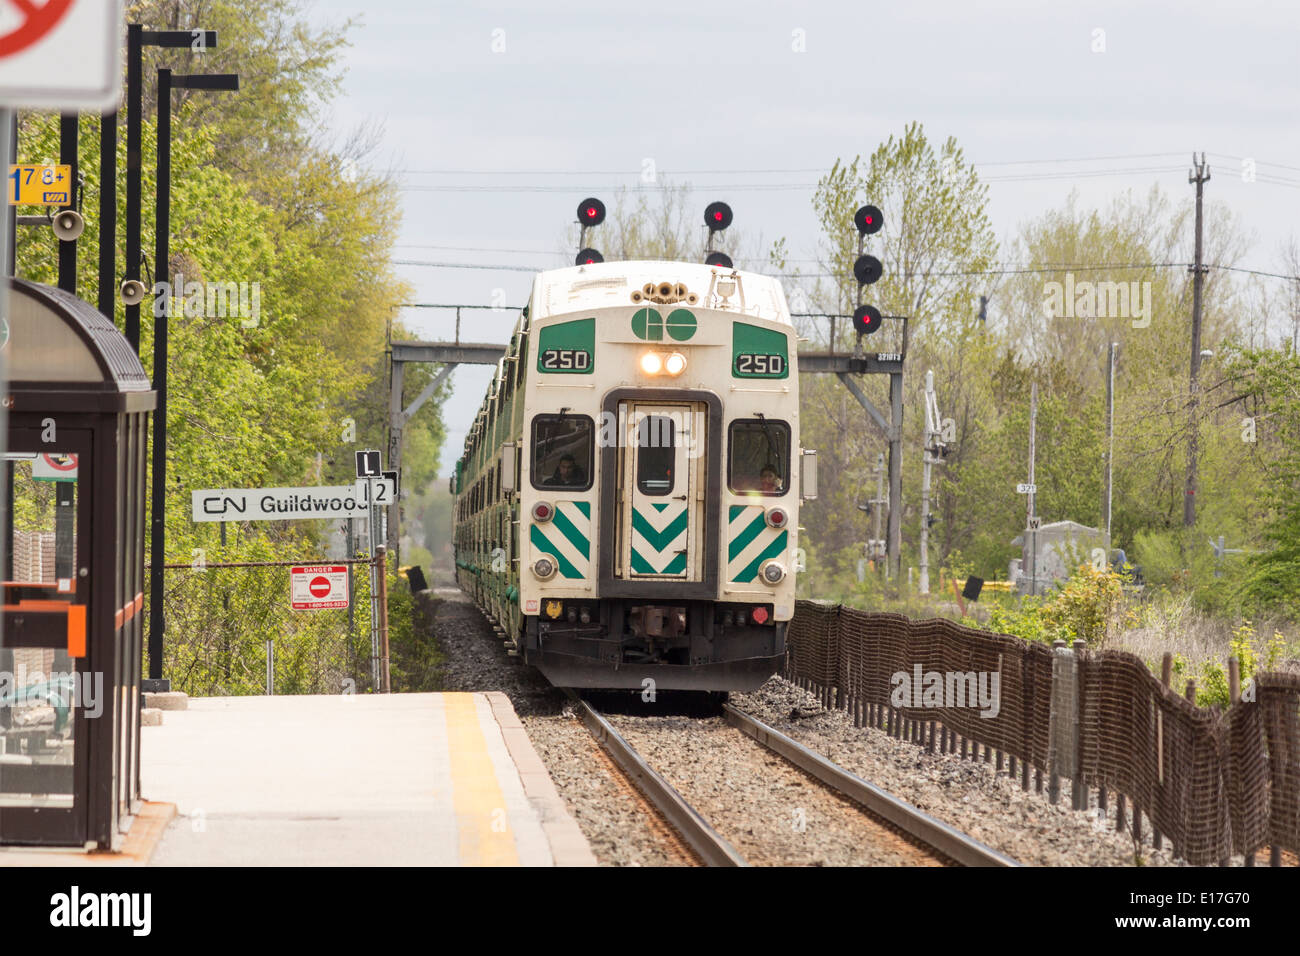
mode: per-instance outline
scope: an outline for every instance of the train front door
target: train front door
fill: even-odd
[[[620,405],[620,417],[626,422],[624,447],[620,448],[619,489],[619,577],[635,580],[701,581],[704,504],[704,474],[707,416],[701,403],[652,403],[629,401]]]

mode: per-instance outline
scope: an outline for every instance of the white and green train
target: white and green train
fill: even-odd
[[[770,277],[700,264],[646,261],[591,264],[541,273],[467,439],[454,479],[457,579],[524,657],[558,687],[644,688],[721,691],[755,689],[776,671],[785,654],[785,631],[794,612],[800,500],[816,496],[816,453],[800,449],[796,336],[780,284]]]

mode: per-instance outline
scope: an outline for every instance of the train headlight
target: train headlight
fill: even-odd
[[[782,582],[786,575],[786,569],[778,562],[773,560],[764,564],[760,571],[760,575],[766,584],[774,586]]]
[[[549,558],[543,557],[534,562],[533,568],[533,572],[539,579],[546,580],[554,576],[556,569],[556,563]]]
[[[533,505],[531,511],[533,519],[538,522],[545,522],[550,521],[554,513],[554,508],[549,502],[539,501]]]
[[[784,528],[788,522],[788,515],[782,508],[772,508],[766,511],[765,519],[768,526],[777,529]]]
[[[641,356],[639,364],[642,372],[648,375],[657,375],[666,374],[673,377],[681,375],[687,367],[687,358],[683,353],[677,352],[667,353],[651,351],[645,353]]]

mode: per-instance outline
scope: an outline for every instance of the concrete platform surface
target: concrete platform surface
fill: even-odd
[[[186,710],[168,712],[165,725],[142,729],[142,786],[145,799],[175,803],[178,811],[150,862],[156,865],[594,865],[595,859],[503,694],[418,694],[195,698]]]

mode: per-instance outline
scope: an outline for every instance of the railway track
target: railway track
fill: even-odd
[[[873,785],[749,715],[727,704],[722,711],[727,723],[825,788],[852,802],[876,832],[885,831],[885,840],[892,834],[936,860],[962,866],[1015,866],[1020,864]],[[575,694],[571,695],[582,721],[616,764],[706,866],[748,866],[752,863],[662,775],[636,749],[595,707]]]
[[[573,698],[581,720],[610,755],[617,766],[645,796],[653,806],[677,831],[705,865],[742,867],[749,865],[735,848],[724,838],[661,776],[639,754],[595,708],[575,694]]]

